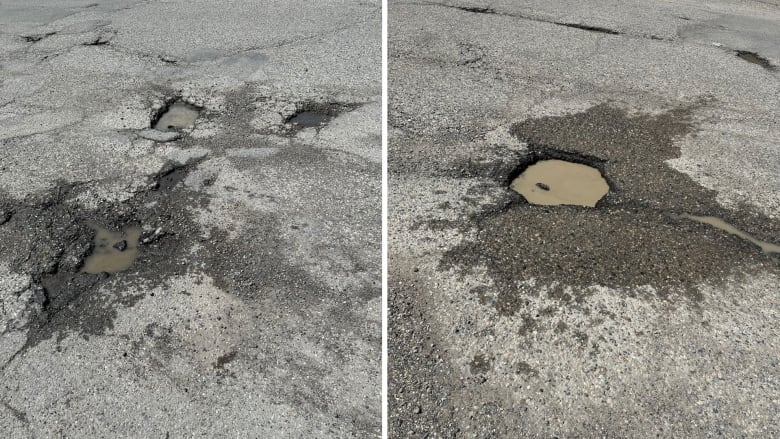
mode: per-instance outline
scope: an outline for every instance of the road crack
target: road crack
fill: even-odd
[[[591,32],[619,36],[624,36],[654,40],[670,41],[670,39],[664,38],[656,35],[630,34],[614,29],[581,23],[574,23],[554,20],[532,15],[528,15],[497,10],[489,7],[478,7],[454,5],[445,3],[429,2],[402,2],[401,5],[432,6],[454,9],[468,13],[483,14],[507,17],[549,24]]]

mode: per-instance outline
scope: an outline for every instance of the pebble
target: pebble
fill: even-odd
[[[539,182],[535,184],[537,185],[536,186],[543,190],[548,191],[550,190],[550,186],[544,183]]]

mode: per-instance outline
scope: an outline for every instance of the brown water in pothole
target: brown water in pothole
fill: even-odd
[[[540,205],[576,205],[590,207],[595,207],[598,201],[608,193],[609,189],[608,184],[598,169],[586,165],[559,160],[544,160],[531,165],[521,174],[513,180],[509,187],[524,196],[529,203]]]
[[[759,240],[747,233],[742,231],[720,219],[720,218],[708,216],[698,216],[683,214],[680,217],[710,225],[726,232],[737,236],[752,243],[761,248],[764,253],[780,253],[780,245],[775,244]]]
[[[94,274],[105,272],[110,273],[114,273],[126,270],[130,267],[137,256],[139,250],[138,248],[139,240],[143,230],[139,227],[130,227],[122,231],[113,231],[100,227],[95,227],[95,231],[94,246],[92,254],[87,258],[82,269],[83,272]]]
[[[154,125],[154,129],[161,131],[174,131],[180,129],[193,127],[199,114],[198,108],[194,106],[184,103],[178,102],[171,105]]]

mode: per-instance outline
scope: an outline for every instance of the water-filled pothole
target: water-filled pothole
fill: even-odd
[[[195,122],[199,115],[200,109],[192,105],[181,102],[177,102],[172,104],[163,110],[153,125],[153,129],[160,131],[174,131],[194,127]]]
[[[609,192],[609,185],[598,169],[586,165],[562,160],[553,159],[539,161],[527,168],[511,182],[510,188],[524,196],[529,203],[540,205],[575,205],[593,207]]]
[[[762,249],[763,253],[780,253],[780,245],[775,244],[759,240],[751,235],[716,217],[708,216],[699,216],[684,214],[679,216],[680,217],[709,225],[741,238],[752,243]]]
[[[92,253],[85,261],[82,271],[87,273],[96,274],[105,272],[108,273],[114,273],[126,270],[131,266],[138,254],[138,244],[143,230],[139,227],[129,227],[121,231],[114,231],[101,227],[95,226],[95,230],[94,247]]]
[[[330,123],[337,117],[343,113],[353,111],[362,104],[354,103],[326,102],[304,101],[295,104],[296,109],[294,113],[288,115],[284,120],[287,132],[293,135],[299,131],[309,128],[314,128],[318,131]]]
[[[289,119],[289,123],[296,125],[301,128],[320,127],[328,123],[334,116],[314,111],[304,111],[299,113],[298,113]]]

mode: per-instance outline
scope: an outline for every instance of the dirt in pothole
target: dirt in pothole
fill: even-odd
[[[455,267],[466,270],[473,266],[484,265],[495,282],[492,295],[482,295],[481,300],[492,303],[502,315],[512,315],[524,304],[526,296],[538,294],[539,286],[553,287],[552,295],[564,303],[576,300],[592,285],[623,288],[631,295],[632,287],[651,285],[662,298],[676,292],[695,301],[701,298],[697,285],[704,283],[722,283],[727,277],[764,270],[779,272],[780,263],[777,257],[764,253],[751,242],[708,225],[681,218],[681,214],[718,217],[760,240],[769,241],[780,234],[780,224],[754,212],[724,210],[715,200],[716,193],[703,187],[663,162],[681,155],[676,140],[695,131],[690,119],[693,108],[677,108],[659,115],[629,115],[625,111],[606,105],[600,105],[578,114],[526,120],[512,126],[512,134],[530,146],[525,163],[518,163],[518,170],[544,159],[568,159],[597,168],[612,187],[595,209],[576,206],[535,206],[507,187],[507,201],[504,206],[472,218],[463,228],[478,227],[477,236],[445,253],[440,269]],[[502,176],[492,176],[508,186],[515,174],[508,172]],[[535,288],[523,287],[523,281],[536,280]]]

